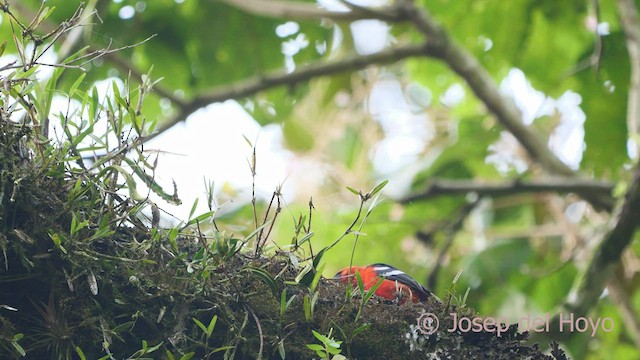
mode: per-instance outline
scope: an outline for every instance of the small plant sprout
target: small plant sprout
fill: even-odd
[[[355,232],[357,238],[368,217],[377,203],[377,196],[380,192],[387,184],[389,180],[385,180],[376,186],[369,192],[365,194],[350,187],[346,187],[350,192],[360,197],[360,202],[358,212],[352,223],[350,225],[333,243],[326,248],[327,250],[332,248],[336,245],[345,237],[350,234]],[[354,228],[362,216],[364,204],[372,198],[376,198],[374,200],[367,210],[365,215],[357,231],[354,231]]]
[[[450,304],[453,300],[456,306],[460,308],[466,307],[466,303],[470,290],[469,286],[463,295],[456,295],[456,286],[459,279],[463,271],[459,271],[456,275],[452,282],[447,290],[448,297],[447,303]]]
[[[282,327],[282,323],[284,319],[284,316],[287,310],[296,297],[296,295],[290,296],[292,297],[287,300],[287,293],[286,288],[282,290],[280,302],[280,313],[279,322],[280,328]]]
[[[340,348],[343,341],[336,341],[332,336],[333,328],[331,328],[326,336],[314,330],[312,332],[315,338],[321,342],[321,344],[307,344],[307,347],[315,352],[319,356],[323,359],[330,360],[342,360],[347,358],[341,354],[342,350]]]
[[[229,349],[229,347],[220,347],[209,351],[209,342],[218,319],[217,315],[214,315],[210,321],[208,325],[205,326],[202,322],[195,318],[191,318],[197,326],[201,329],[203,333],[202,337],[202,341],[204,344],[204,348],[207,360],[212,354],[217,352],[224,351]]]
[[[154,346],[150,347],[147,341],[146,340],[142,340],[142,347],[130,356],[127,360],[132,359],[149,359],[149,357],[144,356],[150,354],[158,350],[162,346],[164,342],[161,342]]]
[[[384,278],[380,278],[375,284],[365,291],[364,284],[361,276],[359,272],[356,272],[355,274],[359,291],[361,296],[362,300],[358,309],[354,322],[357,322],[362,314],[365,305],[368,301],[374,294],[377,289],[381,286],[384,281]]]

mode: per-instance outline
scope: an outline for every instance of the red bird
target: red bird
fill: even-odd
[[[375,292],[375,295],[391,300],[401,299],[409,297],[415,302],[423,302],[429,297],[434,295],[431,292],[411,277],[402,271],[387,264],[378,263],[366,266],[355,266],[343,269],[336,274],[334,278],[339,279],[346,284],[350,277],[353,284],[357,286],[357,280],[354,273],[360,273],[365,290],[367,290],[378,282],[380,278],[385,279]]]

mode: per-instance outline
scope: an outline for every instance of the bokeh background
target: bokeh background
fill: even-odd
[[[639,72],[637,3],[633,1],[556,0],[438,0],[409,2],[441,24],[443,32],[470,55],[503,97],[499,101],[516,105],[525,133],[513,133],[469,82],[478,69],[461,74],[446,57],[414,51],[415,46],[438,38],[419,27],[420,21],[397,11],[407,1],[365,0],[272,1],[260,0],[88,0],[79,27],[41,56],[40,63],[54,63],[80,50],[119,49],[82,66],[87,72],[79,88],[104,94],[126,91],[124,79],[157,81],[141,109],[148,136],[144,149],[157,164],[154,178],[169,190],[176,183],[182,206],[154,200],[163,210],[162,224],[185,222],[190,214],[216,210],[216,223],[222,230],[245,235],[253,231],[252,186],[263,210],[276,190],[280,193],[282,210],[269,239],[281,248],[290,243],[299,215],[308,216],[310,199],[313,203],[311,244],[316,251],[338,239],[355,219],[361,201],[347,187],[367,192],[385,179],[389,181],[358,233],[346,236],[325,255],[327,277],[346,265],[386,262],[406,271],[442,297],[450,290],[485,316],[505,317],[514,322],[526,315],[554,314],[566,300],[615,218],[613,207],[629,186],[637,157],[638,126],[634,100]],[[599,302],[589,309],[591,318],[611,317],[616,325],[612,332],[574,333],[563,344],[574,359],[639,359],[640,245],[632,239],[617,263]],[[45,5],[56,10],[37,28],[45,34],[77,11],[79,1],[50,0]],[[54,99],[49,136],[61,139],[58,114],[76,111],[79,101],[61,94]],[[0,19],[0,38],[9,40],[0,66],[19,58],[19,53],[11,41],[11,22],[5,14]],[[34,18],[42,4],[38,0],[9,1],[12,10],[26,18]],[[61,79],[62,88],[73,85],[83,71],[69,68]],[[521,143],[529,137],[538,139],[547,152],[533,153]],[[545,158],[554,157],[566,168],[549,166]],[[44,80],[52,74],[43,66],[38,74]],[[608,206],[589,200],[604,196]],[[250,169],[255,148],[256,175]]]

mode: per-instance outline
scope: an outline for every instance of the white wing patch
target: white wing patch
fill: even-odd
[[[395,269],[396,270],[387,271],[380,274],[383,277],[388,277],[401,275],[405,274],[403,271]],[[376,268],[376,271],[380,270]]]
[[[390,266],[384,265],[375,265],[374,268],[374,270],[379,271],[383,271],[391,269],[398,270]]]

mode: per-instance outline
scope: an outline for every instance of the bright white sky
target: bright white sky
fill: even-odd
[[[278,185],[284,184],[283,192],[290,195],[295,190],[291,187],[292,181],[286,179],[291,175],[294,155],[282,147],[282,132],[276,124],[261,128],[242,107],[234,101],[228,101],[223,103],[213,104],[194,113],[184,123],[180,123],[151,141],[145,146],[146,150],[154,149],[163,151],[160,156],[156,174],[159,180],[167,189],[171,189],[171,181],[175,180],[178,186],[180,198],[184,201],[183,205],[170,211],[179,218],[186,218],[196,197],[201,197],[200,212],[207,211],[204,179],[214,182],[217,195],[223,187],[227,190],[234,189],[239,191],[234,198],[237,205],[250,200],[252,179],[249,162],[252,156],[252,149],[243,137],[247,137],[257,148],[256,191],[260,198],[269,198]]]

